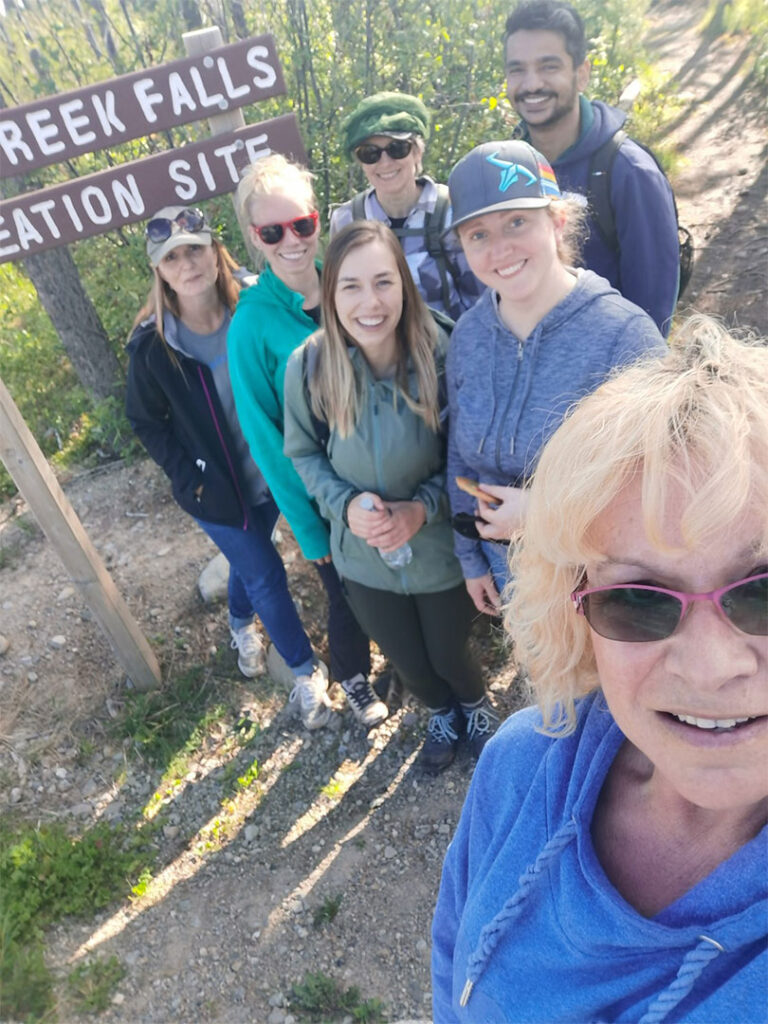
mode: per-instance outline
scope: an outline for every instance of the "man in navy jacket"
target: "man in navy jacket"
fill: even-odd
[[[625,122],[626,114],[599,101],[589,101],[582,95],[590,74],[583,23],[576,9],[562,0],[524,0],[510,13],[505,30],[505,62],[508,97],[522,119],[519,132],[551,162],[562,191],[587,196],[592,156]],[[610,203],[615,220],[617,247],[604,240],[590,211],[583,255],[585,266],[604,277],[627,298],[648,312],[666,336],[677,298],[679,278],[679,249],[677,221],[671,187],[651,156],[628,138],[616,154],[610,174]]]

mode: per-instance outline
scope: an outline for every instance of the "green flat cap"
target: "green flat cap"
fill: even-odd
[[[367,139],[376,135],[400,136],[419,135],[426,139],[429,135],[431,116],[423,102],[417,96],[396,92],[380,92],[363,99],[345,121],[343,127],[345,134],[345,146],[348,154],[352,155],[354,148]]]

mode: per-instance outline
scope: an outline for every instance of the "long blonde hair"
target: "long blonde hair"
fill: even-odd
[[[155,317],[157,333],[165,343],[163,320],[166,309],[180,320],[181,314],[177,295],[163,279],[156,266],[153,270],[154,279],[145,303],[137,314],[132,325],[131,331],[153,314]],[[213,237],[211,243],[216,254],[217,272],[216,288],[219,301],[230,313],[234,312],[242,286],[234,275],[239,266],[227,249],[217,238]]]
[[[438,385],[435,355],[437,332],[434,321],[415,285],[400,245],[388,227],[377,221],[356,221],[344,228],[332,239],[327,251],[322,273],[322,329],[314,335],[311,343],[317,345],[318,352],[310,384],[312,410],[317,417],[324,420],[344,438],[354,431],[360,415],[362,399],[361,383],[356,377],[348,351],[349,344],[355,341],[344,332],[336,311],[335,296],[341,264],[351,251],[378,240],[392,251],[402,283],[403,307],[396,333],[397,347],[396,385],[405,402],[434,432],[439,429]],[[417,382],[417,398],[410,394],[408,382],[409,358],[415,370]]]
[[[235,194],[235,206],[241,231],[245,239],[251,239],[250,228],[256,203],[275,194],[286,195],[298,201],[303,199],[309,210],[317,209],[317,202],[312,184],[314,176],[307,168],[288,159],[280,153],[271,153],[250,165],[243,173]],[[260,268],[265,262],[264,252],[256,249],[255,254]]]
[[[515,588],[504,620],[542,711],[545,730],[553,734],[568,734],[575,724],[574,698],[600,686],[586,619],[574,613],[569,597],[583,579],[585,563],[601,556],[588,541],[592,524],[635,475],[642,480],[642,514],[647,537],[661,550],[665,549],[661,526],[672,486],[685,494],[681,528],[685,544],[692,549],[719,532],[728,531],[748,508],[768,509],[768,348],[752,339],[739,340],[711,318],[696,315],[673,335],[670,351],[662,357],[646,359],[613,376],[577,406],[545,446],[533,480],[522,542],[511,562]],[[762,557],[768,553],[768,523],[766,519]]]

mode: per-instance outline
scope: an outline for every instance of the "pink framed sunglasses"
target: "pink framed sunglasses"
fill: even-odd
[[[571,595],[577,612],[584,615],[591,628],[602,637],[622,642],[641,643],[666,639],[675,632],[694,601],[711,601],[723,617],[744,633],[756,636],[768,636],[768,572],[761,572],[707,593],[679,592],[660,587],[641,584],[625,584],[576,590]]]

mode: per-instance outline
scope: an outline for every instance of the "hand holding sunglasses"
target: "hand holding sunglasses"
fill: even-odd
[[[367,165],[376,164],[380,159],[383,152],[393,160],[402,160],[411,152],[414,144],[413,139],[394,139],[383,148],[373,143],[364,143],[357,147],[354,152],[360,162]]]
[[[319,218],[318,210],[304,215],[286,222],[263,225],[251,225],[259,238],[266,245],[276,245],[283,239],[285,231],[289,229],[297,238],[310,238],[317,229]]]
[[[577,590],[570,594],[577,611],[585,616],[591,628],[603,638],[623,642],[638,643],[662,640],[672,635],[683,620],[691,604],[696,601],[710,601],[716,606],[720,614],[742,632],[755,636],[768,636],[768,572],[762,572],[706,593],[686,593],[644,584],[625,584]]]
[[[157,217],[149,221],[145,228],[145,235],[148,240],[154,243],[160,243],[170,238],[173,233],[181,230],[196,233],[201,231],[206,227],[204,215],[200,209],[194,208],[183,209],[175,218]]]

